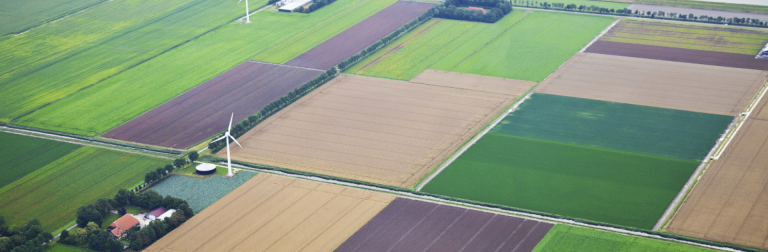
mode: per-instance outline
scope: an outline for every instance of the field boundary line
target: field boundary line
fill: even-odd
[[[473,137],[470,141],[465,144],[456,152],[434,172],[425,179],[420,182],[416,187],[416,191],[421,191],[425,185],[438,175],[449,165],[454,161],[486,134],[505,118],[511,113],[517,109],[521,104],[531,96],[533,92],[527,92],[529,93],[517,102],[509,109],[489,125],[481,132]]]
[[[484,44],[473,52],[458,64],[450,69],[450,72],[453,72],[454,69],[460,66],[470,58],[489,44],[494,41],[495,41],[513,27],[515,26],[526,18],[531,14],[535,12],[534,10],[528,9],[529,10],[525,12],[525,16],[524,16],[519,20],[500,33],[496,36]]]
[[[288,67],[314,71],[325,72],[324,70],[317,69],[304,67],[298,66],[287,65],[283,64],[279,64],[275,63],[267,62],[252,60],[248,60],[245,62],[252,62],[278,66]]]
[[[768,91],[768,82],[766,82],[756,96],[749,105],[746,110],[739,115],[740,120],[736,122],[738,124],[736,128],[733,132],[729,134],[724,136],[725,143],[722,147],[717,150],[716,155],[711,158],[714,160],[718,160],[736,134],[744,123],[749,117],[755,108],[759,103],[765,95],[766,91]]]
[[[65,13],[58,17],[53,19],[44,21],[42,23],[30,27],[25,30],[20,31],[17,33],[11,33],[5,35],[9,35],[18,36],[28,32],[46,25],[52,23],[62,20],[73,15],[78,14],[92,8],[105,3],[113,1],[114,0],[102,0],[102,1],[83,8],[71,11],[72,12]]]
[[[282,176],[350,187],[383,193],[414,200],[456,207],[489,213],[517,217],[553,224],[561,224],[589,228],[609,232],[657,240],[668,241],[700,247],[724,251],[738,252],[743,250],[727,247],[705,244],[696,242],[665,237],[659,235],[613,227],[594,224],[585,223],[573,220],[553,217],[538,214],[480,205],[472,203],[456,201],[424,195],[420,195],[404,191],[399,191],[372,185],[365,185],[328,178],[324,178],[311,175],[306,175],[294,174],[278,170],[265,169],[250,165],[245,165],[233,162],[232,166],[240,168],[244,170],[249,170]],[[213,162],[219,166],[224,167],[224,164]]]
[[[599,40],[602,36],[610,30],[619,22],[624,18],[620,18],[616,20],[613,23],[607,27],[591,41],[580,50],[579,52],[582,53],[588,48],[595,42]]]

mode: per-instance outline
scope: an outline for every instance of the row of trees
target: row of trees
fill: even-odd
[[[52,234],[43,230],[40,222],[36,219],[29,221],[26,225],[22,226],[8,225],[2,215],[0,215],[0,252],[22,252],[39,251],[43,249],[43,245],[52,240],[53,238]]]
[[[60,236],[59,243],[78,246],[86,245],[90,249],[98,251],[102,251],[119,252],[123,251],[123,247],[122,243],[112,238],[106,230],[102,230],[99,225],[94,222],[89,222],[85,228],[81,228],[71,233],[67,230],[62,231]]]
[[[513,10],[512,6],[509,1],[497,0],[446,0],[445,3],[435,8],[435,16],[442,18],[493,23],[504,17],[507,14]],[[485,14],[482,10],[469,10],[466,6],[477,6],[490,7]],[[489,4],[494,4],[490,6]]]
[[[153,171],[146,173],[144,177],[145,185],[139,186],[136,190],[140,189],[144,186],[148,185],[153,182],[161,179],[170,175],[175,168],[180,168],[187,164],[187,158],[188,158],[190,162],[194,162],[199,158],[199,154],[195,151],[191,151],[186,159],[182,157],[183,158],[178,158],[174,160],[173,164],[168,164],[163,167],[158,168]]]
[[[306,8],[302,6],[298,10],[298,12],[307,13],[309,13],[321,8],[336,1],[337,0],[315,0],[314,3],[313,3]]]

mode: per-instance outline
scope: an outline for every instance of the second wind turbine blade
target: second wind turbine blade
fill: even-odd
[[[211,142],[211,143],[219,141],[227,137],[226,133],[225,135]]]
[[[242,148],[242,146],[238,143],[240,142],[237,142],[235,138],[230,135],[229,137],[231,137],[234,142],[239,146]]]

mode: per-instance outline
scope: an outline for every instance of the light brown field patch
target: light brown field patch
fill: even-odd
[[[768,121],[764,120],[748,119],[720,159],[714,161],[704,174],[673,218],[666,230],[672,233],[704,239],[730,243],[759,248],[768,249],[768,186]]]
[[[410,80],[410,82],[457,88],[467,89],[518,96],[525,93],[538,83],[534,82],[510,79],[470,74],[458,73],[427,69],[415,77]]]
[[[514,96],[463,89],[421,84],[359,76],[342,75],[271,117],[238,139],[244,148],[232,148],[232,159],[254,163],[402,187],[412,186],[438,165],[487,124],[512,104]],[[225,157],[227,152],[220,152],[218,156]]]
[[[352,188],[261,173],[242,185],[149,247],[146,251],[154,252],[169,251],[333,251],[392,201],[395,196]]]
[[[733,116],[741,112],[751,100],[759,88],[765,83],[768,72],[764,71],[658,60],[588,53],[578,53],[537,87],[534,91],[542,93],[657,107]]]

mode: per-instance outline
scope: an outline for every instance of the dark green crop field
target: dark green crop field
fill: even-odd
[[[734,118],[729,116],[693,112],[602,101],[544,94],[534,94],[522,104],[519,109],[511,114],[495,127],[492,132],[517,136],[632,152],[691,160],[702,160]]]
[[[641,228],[651,229],[697,166],[698,162],[561,143],[490,133],[482,138],[423,188],[423,191],[480,201],[615,224]]]
[[[0,154],[0,173],[3,173],[0,177],[0,188],[1,188],[26,175],[35,171],[40,168],[80,147],[79,145],[72,144],[13,134],[0,132]]]

